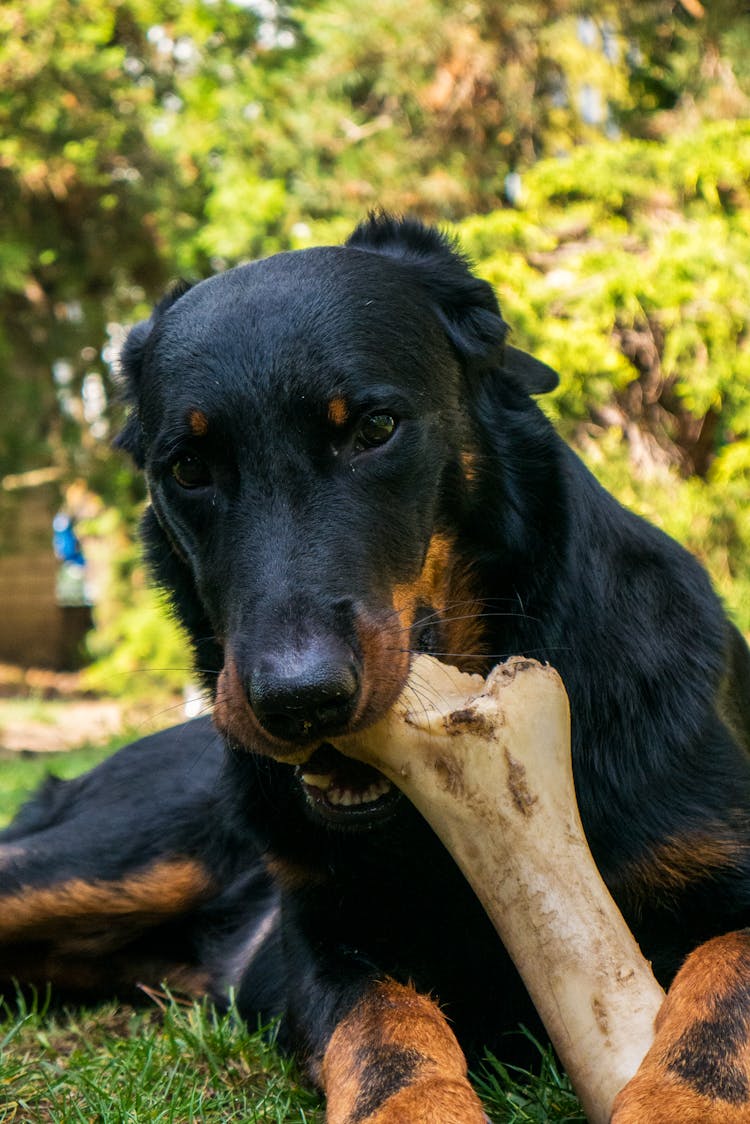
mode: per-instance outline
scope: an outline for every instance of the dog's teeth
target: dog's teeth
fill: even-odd
[[[391,784],[385,777],[381,780],[376,781],[365,790],[354,791],[332,786],[326,793],[326,797],[329,803],[338,806],[353,806],[373,802],[390,790]]]
[[[344,790],[337,788],[331,788],[327,793],[327,798],[330,803],[339,806],[349,806],[358,801],[355,801],[354,794],[350,791]]]
[[[333,782],[333,777],[329,774],[325,775],[321,775],[309,773],[302,773],[301,778],[303,783],[311,787],[318,788],[322,790],[326,790],[330,788]]]
[[[383,777],[374,783],[367,791],[366,798],[370,800],[375,799],[389,791],[392,787],[391,783],[387,778]]]

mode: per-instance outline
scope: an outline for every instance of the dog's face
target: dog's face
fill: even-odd
[[[325,739],[376,721],[391,706],[407,680],[411,652],[430,651],[458,661],[481,653],[480,610],[457,531],[471,503],[478,452],[468,408],[469,384],[501,361],[504,327],[492,294],[434,232],[381,219],[359,230],[348,246],[279,255],[214,277],[163,302],[150,321],[132,331],[122,361],[135,409],[121,441],[145,468],[158,527],[223,652],[214,720],[233,743],[302,766],[297,772],[311,807],[327,819],[370,819],[386,809],[390,799],[385,778],[336,754]],[[187,594],[175,594],[178,613]]]

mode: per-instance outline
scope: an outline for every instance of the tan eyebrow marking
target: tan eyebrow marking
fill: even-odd
[[[201,411],[197,409],[191,409],[188,414],[188,422],[190,429],[194,436],[199,437],[204,436],[208,430],[208,420],[205,414]]]
[[[461,463],[464,477],[468,484],[474,483],[477,477],[477,463],[478,459],[475,453],[466,451],[461,453]]]
[[[347,403],[343,397],[338,396],[331,399],[328,404],[328,417],[330,422],[334,425],[338,427],[344,426],[349,419],[349,412]]]

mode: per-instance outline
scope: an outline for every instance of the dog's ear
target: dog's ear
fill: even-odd
[[[451,237],[414,219],[400,219],[384,214],[373,214],[355,229],[346,244],[351,247],[396,258],[416,270],[421,287],[431,296],[434,309],[456,351],[466,366],[474,370],[491,368],[508,374],[527,394],[541,394],[555,389],[559,382],[558,374],[539,360],[505,343],[508,330],[491,285],[474,274],[469,261]]]
[[[501,367],[504,341],[508,328],[503,319],[492,286],[472,273],[469,263],[452,238],[436,229],[413,219],[400,219],[384,214],[377,214],[360,224],[347,241],[346,246],[393,258],[411,268],[416,280],[427,294],[442,325],[460,358],[472,368]]]
[[[119,378],[122,398],[131,408],[125,425],[114,441],[114,446],[127,451],[139,468],[143,468],[144,458],[141,436],[141,426],[137,408],[139,389],[143,372],[145,354],[155,326],[166,311],[176,303],[191,287],[191,283],[181,280],[173,285],[154,309],[149,319],[136,324],[128,333],[119,356]]]
[[[559,374],[544,363],[525,352],[506,344],[504,349],[503,362],[503,370],[510,375],[523,386],[527,393],[535,395],[551,392],[559,385]]]

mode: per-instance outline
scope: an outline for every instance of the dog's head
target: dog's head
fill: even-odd
[[[172,292],[128,338],[121,361],[133,412],[119,441],[146,472],[152,501],[145,532],[153,566],[194,637],[200,661],[210,660],[212,645],[220,652],[215,719],[231,741],[289,762],[302,763],[331,736],[378,720],[403,689],[413,651],[429,651],[476,670],[483,647],[480,605],[461,538],[478,506],[482,451],[475,409],[482,383],[502,377],[525,396],[554,386],[554,373],[505,345],[506,328],[493,293],[443,236],[416,223],[375,217],[357,229],[346,245],[276,255]],[[310,800],[342,817],[380,806],[382,783],[353,765],[337,781],[325,748],[303,772]]]

